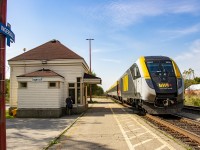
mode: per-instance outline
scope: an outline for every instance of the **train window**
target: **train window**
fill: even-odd
[[[134,78],[132,79],[135,79],[134,66],[133,64],[130,69],[132,77]]]
[[[172,63],[169,61],[148,61],[147,64],[148,69],[151,75],[157,75],[155,76],[160,75],[164,74],[162,75],[174,76],[174,72]]]
[[[173,66],[171,62],[164,62],[166,63],[162,63],[163,72],[165,72],[169,73],[174,74]]]
[[[133,64],[130,69],[133,79],[136,79],[141,77],[139,69],[137,65],[138,64]]]
[[[139,70],[139,69],[136,65],[136,77],[139,78],[141,77]]]
[[[150,61],[151,62],[147,62],[147,66],[149,70],[149,72],[155,74],[153,73],[161,72],[161,69],[158,62],[154,62]]]

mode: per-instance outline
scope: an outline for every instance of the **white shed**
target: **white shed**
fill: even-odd
[[[52,40],[44,44],[13,58],[8,61],[11,69],[10,76],[10,110],[17,108],[17,117],[59,117],[65,113],[65,99],[70,95],[73,101],[73,113],[79,113],[83,111],[88,107],[87,98],[87,84],[97,84],[101,83],[101,79],[90,75],[88,75],[89,70],[88,66],[83,58],[66,47],[56,40]]]
[[[191,85],[187,88],[185,89],[185,93],[188,94],[198,94],[199,96],[200,92],[200,84],[195,84]]]

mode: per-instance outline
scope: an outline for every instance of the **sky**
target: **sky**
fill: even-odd
[[[15,33],[16,39],[15,43],[11,43],[11,47],[7,47],[6,54],[8,60],[22,53],[25,47],[27,51],[36,47],[53,39],[57,39],[64,45],[83,57],[89,66],[89,43],[86,39],[91,38],[95,39],[91,42],[92,55],[92,69],[98,77],[101,77],[103,90],[106,90],[117,80],[121,77],[126,70],[141,56],[153,56],[157,55],[167,56],[175,60],[179,67],[181,72],[190,68],[194,70],[196,76],[200,76],[200,0],[72,0],[22,0],[18,1],[14,0],[7,0],[7,21],[12,25],[11,30]],[[7,63],[6,77],[9,78],[10,71]]]

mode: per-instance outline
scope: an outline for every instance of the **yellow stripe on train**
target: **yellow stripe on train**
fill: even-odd
[[[148,70],[145,62],[145,58],[143,57],[144,56],[140,57],[140,62],[144,76],[145,79],[150,79],[149,71]]]

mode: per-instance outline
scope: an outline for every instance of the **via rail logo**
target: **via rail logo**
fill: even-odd
[[[0,22],[0,33],[4,34],[6,36],[7,40],[7,44],[10,48],[10,41],[11,43],[15,42],[15,35],[11,30],[11,26],[8,22],[7,25],[8,26],[6,26]]]

